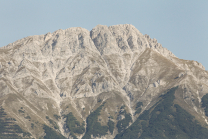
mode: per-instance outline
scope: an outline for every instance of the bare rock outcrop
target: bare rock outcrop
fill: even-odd
[[[138,116],[134,114],[136,105],[139,101],[143,103],[142,112],[152,106],[159,100],[159,96],[172,87],[179,86],[183,93],[176,93],[176,98],[175,102],[181,105],[199,119],[202,117],[203,121],[208,120],[208,118],[204,116],[204,112],[201,106],[201,98],[208,92],[208,73],[201,64],[195,61],[184,60],[178,58],[154,39],[151,39],[148,35],[144,35],[137,30],[133,25],[126,24],[112,26],[98,25],[90,31],[79,27],[71,28],[64,30],[58,30],[54,32],[43,35],[30,36],[0,48],[0,103],[10,117],[15,118],[18,125],[23,129],[31,133],[31,137],[38,138],[44,136],[43,124],[47,125],[59,132],[68,138],[72,133],[66,130],[66,115],[71,112],[80,123],[84,123],[84,128],[87,129],[87,117],[103,105],[98,120],[102,126],[107,126],[109,119],[117,123],[125,118],[124,114],[119,114],[120,107],[125,106],[125,112],[129,114],[132,120],[129,124],[133,123]],[[108,134],[99,138],[114,138],[118,132],[117,125],[112,134],[108,130]],[[87,132],[73,134],[79,138],[82,138]],[[24,113],[17,111],[24,109]],[[31,119],[24,119],[29,115]],[[57,118],[60,114],[61,120]],[[31,127],[32,123],[36,128]],[[56,126],[54,122],[58,123]]]

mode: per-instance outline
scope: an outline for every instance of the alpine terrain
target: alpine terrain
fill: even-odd
[[[52,33],[48,33],[44,35],[30,36],[0,48],[0,138],[3,139],[112,139],[208,139],[208,73],[202,65],[195,61],[184,60],[178,58],[154,39],[142,34],[132,25],[126,24],[112,26],[98,25],[90,31],[80,27],[76,27],[63,30],[58,30]]]

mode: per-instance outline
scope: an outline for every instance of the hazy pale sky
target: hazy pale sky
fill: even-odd
[[[72,27],[82,27],[90,30],[98,24],[106,25],[108,26],[120,24],[132,24],[143,34],[148,34],[151,38],[155,38],[165,47],[174,53],[177,57],[188,60],[194,60],[202,63],[207,70],[208,68],[208,0],[132,0],[56,0],[0,0],[0,47],[4,46],[17,40],[28,36],[45,34],[48,32],[53,32],[59,29],[66,29]]]

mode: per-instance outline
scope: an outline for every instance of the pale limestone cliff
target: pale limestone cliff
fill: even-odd
[[[45,117],[48,116],[58,123],[61,132],[66,138],[70,135],[65,125],[63,115],[72,112],[80,122],[86,122],[87,116],[99,106],[102,102],[106,102],[105,107],[100,118],[103,125],[107,124],[109,116],[113,116],[116,122],[124,118],[124,115],[119,115],[118,108],[126,104],[126,111],[131,114],[133,121],[136,117],[134,108],[137,102],[143,102],[142,112],[152,106],[157,100],[158,96],[168,89],[175,86],[179,86],[183,89],[186,88],[183,94],[177,94],[177,103],[194,115],[200,120],[204,113],[200,103],[203,96],[208,90],[208,75],[203,66],[199,63],[195,61],[182,60],[178,58],[154,39],[152,39],[147,35],[142,34],[132,25],[126,24],[124,25],[117,25],[108,27],[103,25],[98,25],[90,31],[79,27],[60,30],[44,35],[26,37],[0,49],[0,103],[11,117],[15,118],[21,127],[32,134],[32,137],[37,138],[43,135],[43,130],[38,128],[34,130],[30,126],[32,122],[38,121],[39,123],[51,126],[49,122]],[[32,120],[25,120],[24,116],[17,112],[20,107],[24,107],[26,112],[30,116]],[[54,114],[62,116],[61,121],[57,121],[53,116]],[[114,134],[101,137],[103,138],[112,138],[116,135],[117,131],[115,130]],[[77,135],[80,138],[85,134]],[[202,121],[207,120],[205,116]],[[37,128],[41,125],[36,124]]]

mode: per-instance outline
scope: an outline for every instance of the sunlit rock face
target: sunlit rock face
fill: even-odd
[[[195,61],[184,60],[178,58],[154,39],[151,39],[148,35],[144,35],[137,30],[133,25],[126,24],[112,26],[98,25],[90,31],[79,27],[70,28],[65,30],[58,30],[53,33],[27,37],[5,46],[0,49],[0,104],[9,118],[14,118],[16,123],[25,132],[30,133],[24,138],[40,138],[49,136],[45,127],[50,127],[52,132],[61,138],[95,138],[112,139],[132,125],[143,112],[150,109],[161,100],[160,96],[165,94],[168,89],[178,86],[175,95],[174,103],[179,105],[198,120],[201,125],[206,126],[208,118],[205,114],[204,108],[201,101],[202,97],[208,92],[208,73],[201,64]],[[77,122],[69,123],[71,114],[74,116]],[[96,127],[100,127],[101,132],[94,131]],[[89,123],[90,117],[93,121],[94,125]],[[136,106],[140,102],[143,106]],[[18,136],[24,137],[20,132]],[[128,124],[124,127],[124,121]],[[137,136],[139,138],[143,131]]]

